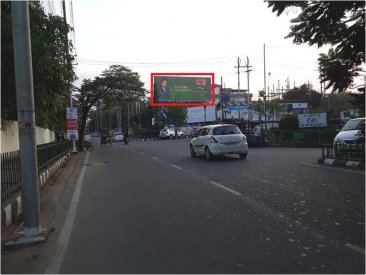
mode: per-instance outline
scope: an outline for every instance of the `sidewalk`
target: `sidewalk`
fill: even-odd
[[[5,250],[2,247],[1,273],[15,274],[26,273],[44,273],[56,249],[58,236],[62,228],[75,187],[78,178],[85,158],[87,153],[85,152],[71,155],[68,163],[60,168],[47,182],[40,191],[40,211],[41,227],[51,230],[47,242],[24,248],[13,250]],[[7,241],[15,231],[17,227],[22,231],[22,224],[18,224],[2,230],[2,242]]]

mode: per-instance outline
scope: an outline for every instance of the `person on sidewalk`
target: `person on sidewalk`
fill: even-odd
[[[254,128],[253,130],[255,138],[256,138],[256,146],[259,147],[261,146],[261,130],[259,124],[257,124]]]

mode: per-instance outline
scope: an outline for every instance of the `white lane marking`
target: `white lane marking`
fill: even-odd
[[[56,252],[47,268],[45,272],[47,274],[59,274],[60,270],[70,238],[75,218],[76,214],[77,207],[79,202],[81,190],[86,172],[87,168],[86,165],[89,157],[89,153],[88,151],[81,172],[77,181],[73,196],[68,210],[68,213],[63,226],[60,234],[57,241],[57,248]]]
[[[351,172],[351,173],[364,174],[364,172],[360,171],[354,170],[343,168],[339,168],[332,166],[326,166],[318,164],[304,163],[300,163],[298,164],[305,165],[314,167],[330,169],[335,170]]]
[[[152,156],[151,158],[156,159],[154,160],[159,160],[159,158]]]
[[[209,182],[216,186],[223,189],[236,195],[240,195],[239,196],[242,194],[225,186],[213,181],[211,181]]]
[[[361,254],[365,255],[365,250],[360,247],[359,246],[348,243],[345,243],[345,245],[346,247],[355,251]]]
[[[145,153],[143,152],[138,152],[142,155],[145,155]]]
[[[173,164],[171,164],[169,165],[180,170],[183,170],[183,168]]]

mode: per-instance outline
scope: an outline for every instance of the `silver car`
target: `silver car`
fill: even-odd
[[[365,143],[365,118],[356,118],[350,120],[345,124],[337,135],[334,139],[333,145],[334,151],[336,156],[341,156],[342,152],[350,149],[361,148],[359,144]]]
[[[217,125],[213,125],[205,126],[200,129],[196,137],[191,140],[190,145],[190,152],[192,157],[194,157],[198,154],[204,155],[207,160],[211,160],[215,156],[229,154],[238,154],[241,159],[246,159],[248,152],[248,146],[246,137],[240,130],[236,125],[226,124],[219,124]]]

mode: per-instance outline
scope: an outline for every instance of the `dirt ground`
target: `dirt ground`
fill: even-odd
[[[63,164],[58,171],[54,173],[40,191],[40,219],[41,227],[45,229],[49,232],[48,237],[46,242],[27,247],[12,249],[5,249],[2,245],[1,258],[1,274],[8,274],[33,273],[44,273],[57,247],[57,240],[63,225],[74,190],[80,172],[87,153],[82,153],[72,154],[67,163]],[[7,228],[2,228],[2,243],[9,241],[19,234],[23,226],[20,220],[18,224],[10,226]]]

